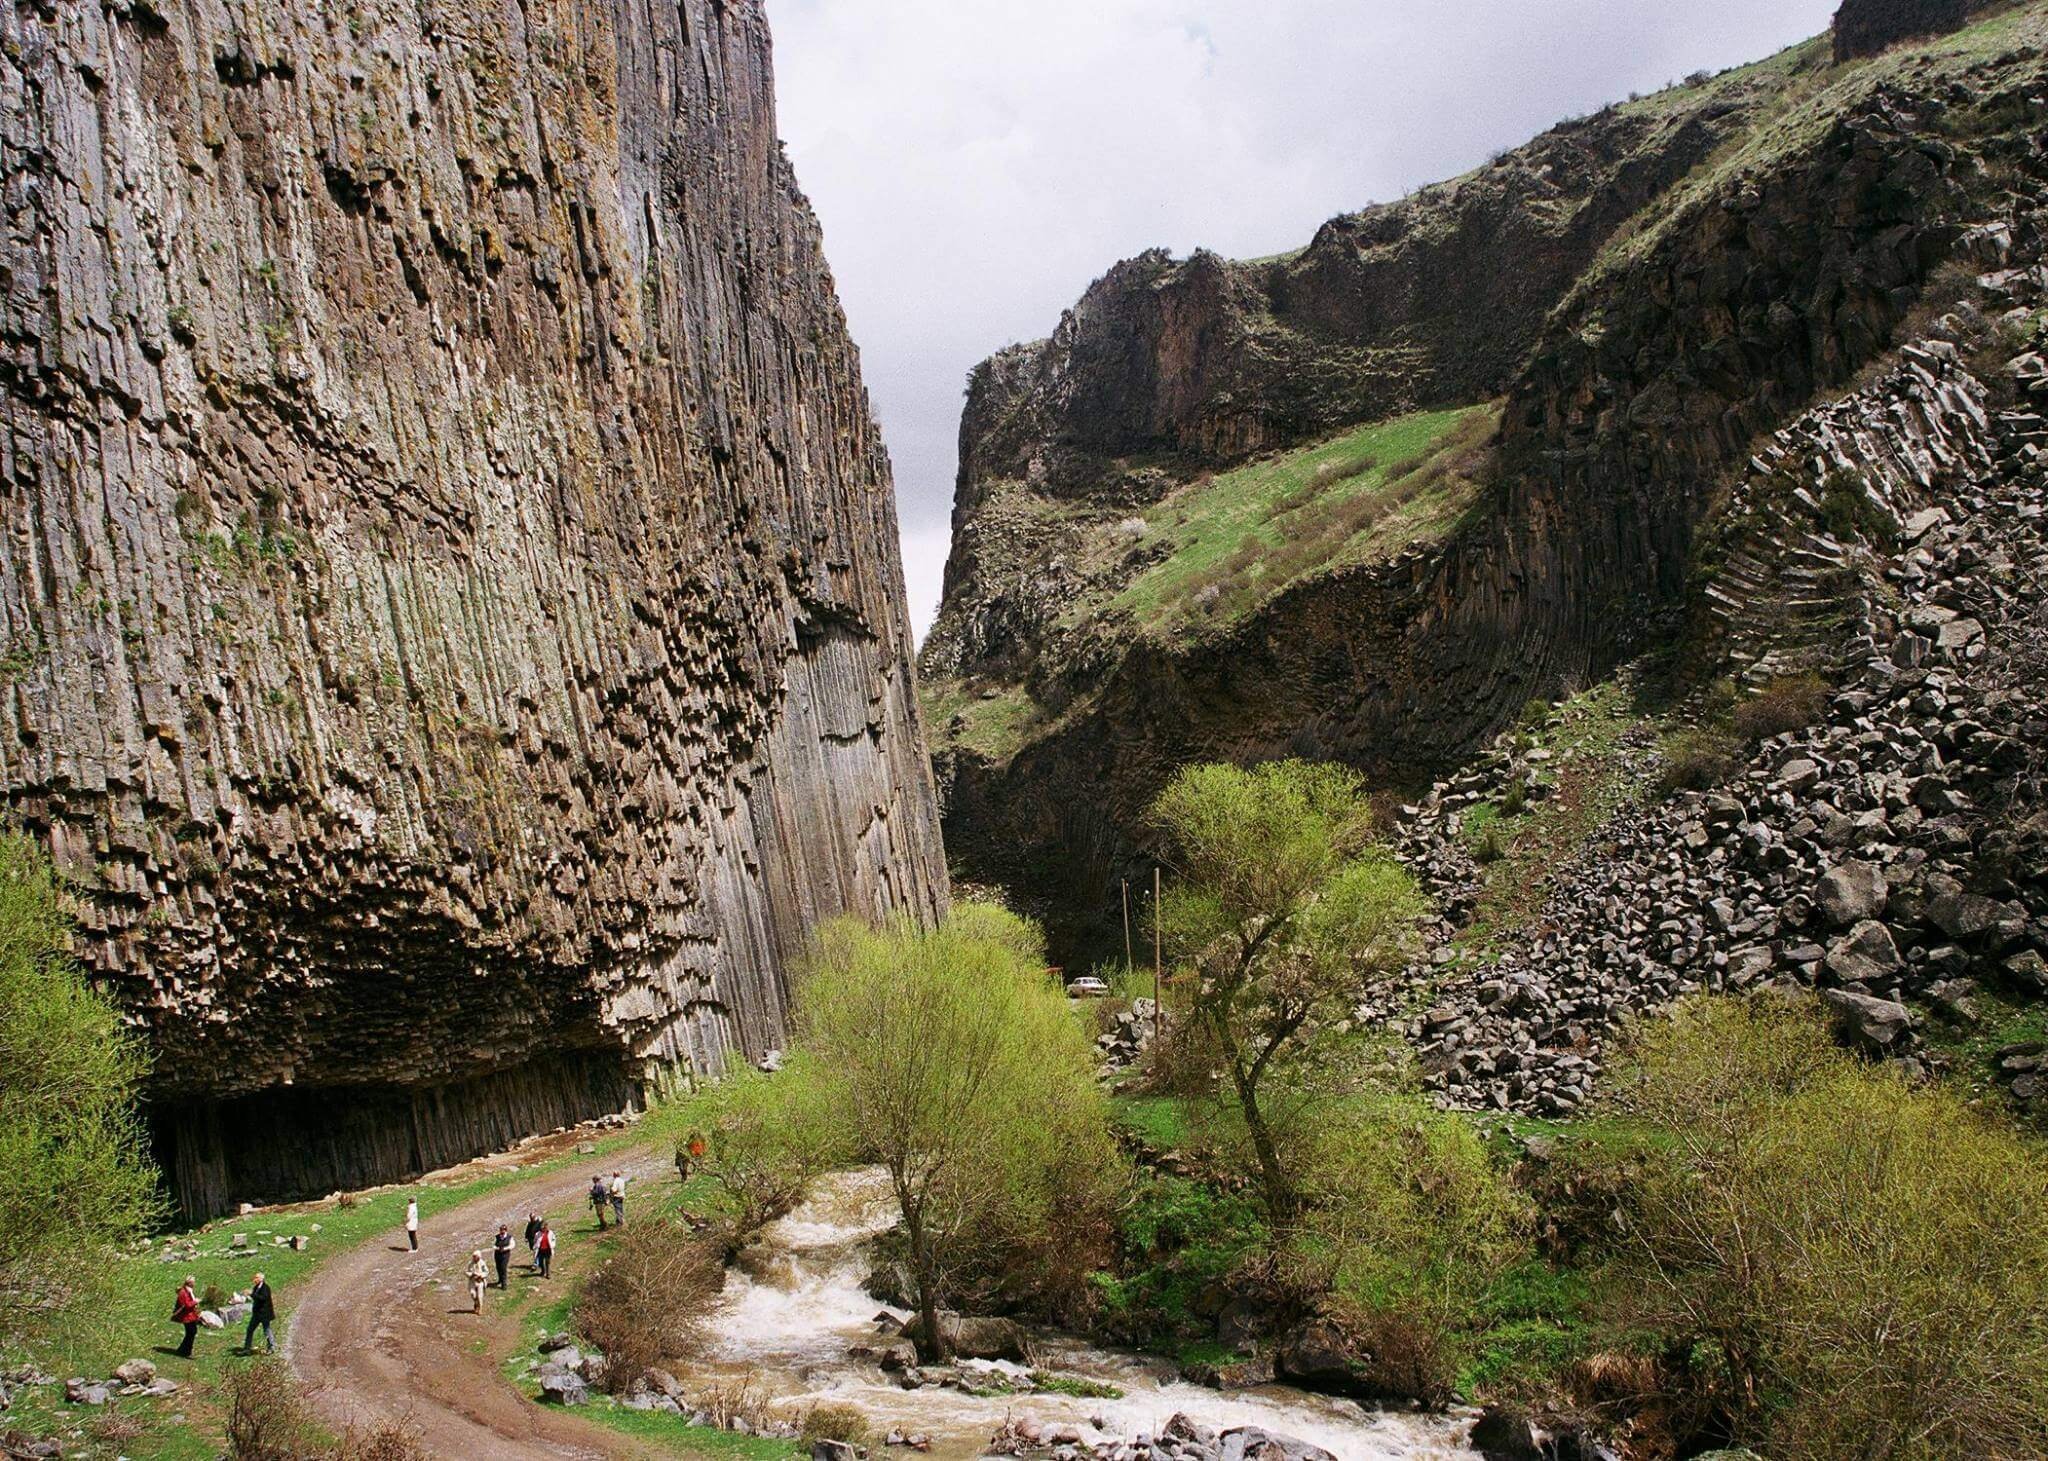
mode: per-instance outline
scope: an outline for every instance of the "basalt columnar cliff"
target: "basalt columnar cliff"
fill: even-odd
[[[1068,959],[1105,954],[1114,940],[1117,874],[1144,868],[1141,810],[1173,767],[1191,759],[1302,754],[1343,758],[1393,786],[1416,785],[1480,747],[1532,698],[1595,682],[1625,660],[1684,640],[1703,571],[1701,539],[1769,433],[1890,364],[1920,324],[1978,292],[1974,279],[2036,236],[2048,172],[2043,136],[2048,6],[1850,0],[1836,32],[1764,61],[1577,118],[1457,179],[1327,223],[1301,252],[1251,263],[1150,253],[1113,267],[1041,342],[1001,351],[970,378],[945,597],[922,658],[951,852],[967,875],[1006,886],[1049,919]],[[1695,645],[1700,673],[1754,668]]]
[[[756,3],[329,4],[130,2],[0,9],[5,234],[0,239],[0,706],[0,786],[10,815],[46,839],[80,900],[80,955],[155,1042],[151,1114],[178,1197],[191,1212],[406,1173],[625,1103],[645,1077],[780,1043],[788,964],[817,916],[939,908],[947,882],[910,668],[890,477],[812,218],[777,142],[765,20]]]

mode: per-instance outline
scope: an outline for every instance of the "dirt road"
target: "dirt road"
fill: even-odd
[[[503,1315],[498,1290],[488,1292],[482,1317],[470,1314],[464,1272],[472,1249],[488,1249],[499,1222],[509,1223],[517,1240],[512,1289],[565,1282],[528,1276],[522,1230],[530,1211],[546,1213],[564,1250],[590,1242],[591,1213],[584,1199],[592,1169],[570,1166],[518,1181],[421,1221],[418,1252],[408,1250],[402,1230],[366,1243],[320,1268],[291,1311],[283,1351],[323,1418],[337,1430],[405,1420],[418,1429],[430,1455],[537,1461],[541,1458],[597,1458],[646,1454],[631,1441],[564,1412],[530,1402],[504,1378],[499,1361],[523,1343],[520,1321]],[[621,1166],[642,1182],[662,1169],[657,1160],[642,1153],[604,1158],[604,1169]]]

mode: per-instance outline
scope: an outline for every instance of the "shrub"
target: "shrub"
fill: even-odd
[[[748,1067],[737,1069],[688,1104],[673,1120],[705,1135],[707,1151],[695,1166],[718,1186],[728,1205],[733,1245],[742,1244],[764,1225],[797,1205],[810,1181],[842,1155],[839,1124],[824,1100],[825,1087],[804,1064],[806,1056],[795,1053],[784,1070],[773,1076]]]
[[[41,1325],[58,1311],[86,1312],[98,1290],[115,1276],[106,1250],[140,1233],[161,1209],[133,1097],[148,1065],[145,1052],[106,998],[89,987],[67,952],[71,925],[49,863],[37,845],[21,836],[0,835],[0,1088],[6,1116],[0,1123],[0,1337]],[[62,1194],[63,1221],[49,1221],[52,1193]]]
[[[1399,1095],[1360,1095],[1309,1106],[1290,1142],[1297,1151],[1308,1203],[1292,1246],[1296,1256],[1327,1269],[1331,1288],[1363,1313],[1400,1317],[1403,1322],[1443,1330],[1469,1325],[1498,1274],[1522,1254],[1526,1202],[1491,1162],[1484,1144],[1468,1122],[1455,1115],[1436,1111],[1417,1097]]]
[[[1685,790],[1705,790],[1726,782],[1741,766],[1740,746],[1732,734],[1716,727],[1702,725],[1681,730],[1667,737],[1660,748],[1663,762],[1660,784],[1667,793]]]
[[[1670,1021],[1637,1029],[1613,1099],[1621,1114],[1657,1135],[1634,1154],[1643,1166],[1625,1204],[1626,1228],[1605,1291],[1621,1322],[1664,1334],[1675,1348],[1705,1356],[1704,1382],[1721,1386],[1738,1435],[1787,1458],[1915,1458],[2036,1455],[2048,1416],[2048,1159],[2037,1145],[1989,1122],[1946,1088],[1915,1088],[1891,1068],[1867,1068],[1834,1047],[1813,1004],[1764,995],[1748,1000],[1698,999],[1678,1007]]]
[[[227,1367],[221,1382],[226,1392],[225,1421],[229,1456],[235,1461],[302,1461],[322,1454],[318,1428],[297,1382],[282,1359],[266,1356]]]
[[[217,1311],[227,1306],[230,1300],[229,1294],[216,1283],[209,1282],[198,1296],[199,1305],[202,1309]]]
[[[1776,677],[1750,698],[1736,705],[1733,713],[1736,734],[1746,741],[1754,742],[1803,729],[1816,723],[1825,712],[1829,691],[1828,683],[1816,673]]]
[[[1504,840],[1497,822],[1489,821],[1483,826],[1473,847],[1472,855],[1475,861],[1483,865],[1495,862],[1504,856],[1506,849]]]
[[[819,1403],[804,1412],[800,1424],[801,1439],[807,1443],[834,1441],[857,1446],[865,1443],[869,1436],[868,1422],[863,1412],[853,1405]]]
[[[1838,539],[1860,536],[1881,544],[1889,544],[1895,537],[1895,529],[1887,513],[1871,497],[1863,482],[1850,471],[1843,469],[1829,474],[1821,485],[1820,510],[1824,524],[1832,536]]]
[[[1509,784],[1502,798],[1499,811],[1501,815],[1511,817],[1520,815],[1527,807],[1527,786],[1518,774]]]
[[[681,1358],[695,1334],[699,1316],[724,1285],[724,1243],[718,1235],[696,1235],[667,1222],[646,1222],[621,1230],[611,1252],[584,1283],[575,1311],[576,1330],[607,1357],[600,1384],[614,1394],[624,1390],[648,1371]]]

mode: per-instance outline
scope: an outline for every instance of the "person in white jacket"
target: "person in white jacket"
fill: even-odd
[[[488,1277],[488,1271],[482,1250],[473,1250],[467,1273],[472,1304],[472,1312],[480,1314],[484,1294]]]
[[[408,1199],[405,1215],[405,1227],[409,1248],[415,1252],[418,1248],[419,1212],[417,1198]]]

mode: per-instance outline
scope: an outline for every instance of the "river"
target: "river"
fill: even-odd
[[[877,1440],[891,1431],[927,1434],[937,1458],[978,1458],[991,1434],[1010,1416],[1077,1425],[1084,1440],[1097,1442],[1155,1433],[1178,1411],[1215,1430],[1252,1424],[1319,1445],[1350,1461],[1476,1461],[1463,1442],[1471,1418],[1389,1413],[1279,1385],[1225,1392],[1181,1382],[1171,1361],[1090,1346],[1070,1336],[1035,1331],[1041,1367],[1115,1385],[1125,1393],[1121,1399],[1081,1399],[1051,1393],[979,1397],[934,1385],[906,1392],[851,1349],[885,1342],[873,1320],[886,1309],[861,1287],[868,1269],[867,1244],[895,1222],[885,1175],[878,1168],[830,1176],[799,1209],[766,1228],[746,1271],[734,1269],[717,1306],[707,1317],[701,1354],[683,1373],[694,1395],[713,1384],[730,1390],[745,1386],[786,1414],[816,1403],[855,1406],[863,1412]]]

